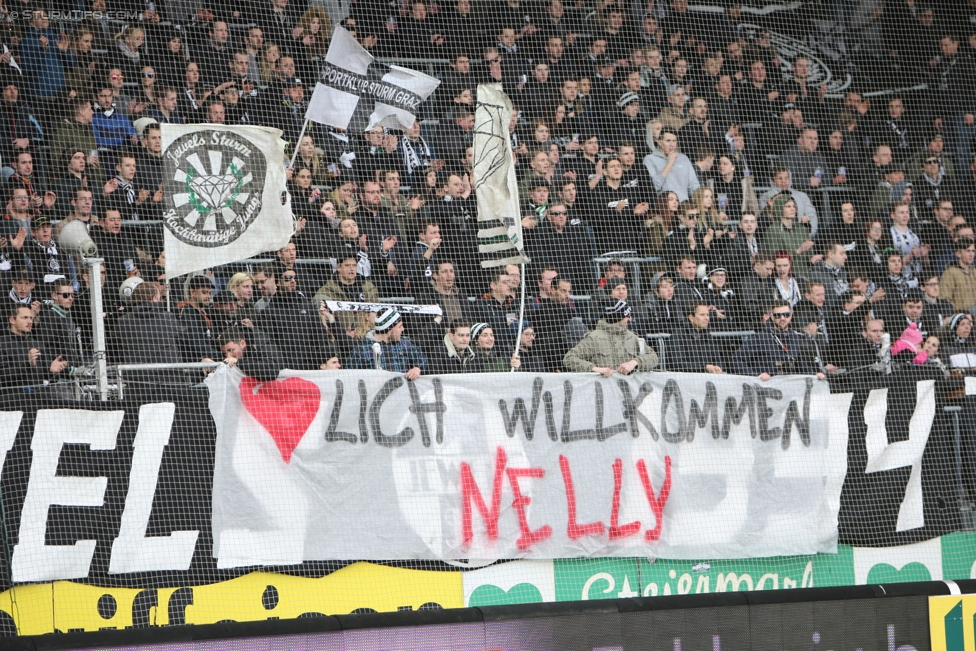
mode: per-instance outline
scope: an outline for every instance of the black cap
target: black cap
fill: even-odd
[[[36,229],[42,226],[50,226],[52,225],[51,221],[49,217],[45,215],[40,215],[32,218],[32,229]]]
[[[192,276],[188,282],[187,289],[191,291],[203,288],[213,289],[214,287],[210,279],[202,275]]]
[[[36,282],[31,272],[31,270],[26,267],[20,267],[13,270],[10,276],[12,282],[19,280],[25,280],[31,282]]]
[[[303,86],[303,83],[301,79],[296,77],[288,77],[283,80],[283,84],[286,88],[290,87],[299,86]]]
[[[594,58],[594,67],[606,67],[615,66],[617,63],[604,53],[595,57]]]
[[[218,292],[213,298],[213,304],[235,304],[239,301],[234,293],[226,289]]]

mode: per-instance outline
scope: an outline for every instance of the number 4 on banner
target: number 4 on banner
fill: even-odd
[[[888,406],[888,389],[874,389],[870,393],[864,407],[864,420],[867,425],[866,444],[868,459],[865,473],[869,474],[908,466],[912,468],[899,511],[896,528],[897,533],[925,526],[921,470],[922,459],[935,415],[935,380],[916,382],[916,402],[909,426],[909,440],[889,444],[885,425]]]

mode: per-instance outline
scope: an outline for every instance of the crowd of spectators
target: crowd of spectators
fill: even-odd
[[[976,1],[851,0],[748,13],[737,1],[704,12],[682,0],[563,4],[562,0],[450,0],[444,3],[313,0],[260,0],[252,4],[95,0],[70,21],[64,8],[28,2],[0,8],[0,154],[4,216],[0,223],[0,284],[9,285],[9,328],[0,347],[4,386],[33,386],[57,380],[92,360],[91,284],[84,267],[58,248],[57,235],[68,221],[84,221],[103,257],[109,362],[194,362],[225,359],[262,376],[279,369],[384,368],[408,375],[509,370],[631,372],[648,369],[769,376],[786,373],[829,375],[876,364],[887,333],[913,364],[969,363],[976,282],[972,220],[976,219]],[[235,264],[166,283],[160,218],[164,203],[161,129],[164,122],[263,125],[279,128],[296,158],[287,175],[296,225],[294,238],[268,265]],[[301,135],[306,105],[335,25],[344,27],[375,56],[428,60],[442,82],[412,128],[399,133],[378,127],[360,135],[313,124]],[[500,82],[516,106],[511,121],[528,266],[480,267],[472,142],[477,84]],[[441,306],[438,317],[398,312],[331,312],[325,301],[381,301]],[[776,48],[780,31],[806,47]],[[118,288],[135,276],[143,281],[121,299]],[[522,320],[518,297],[524,273],[528,296]],[[837,96],[827,86],[849,75]],[[747,330],[752,337],[712,337]],[[659,357],[656,336],[669,336]]]

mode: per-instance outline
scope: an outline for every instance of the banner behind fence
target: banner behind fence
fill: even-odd
[[[467,377],[446,376],[409,383],[394,374],[310,373],[261,386],[226,368],[209,379],[209,390],[180,390],[151,403],[71,403],[17,396],[18,410],[0,411],[6,585],[72,579],[104,588],[82,589],[69,583],[12,587],[0,605],[14,631],[35,617],[36,630],[92,629],[98,621],[124,626],[271,616],[268,608],[228,611],[220,597],[229,588],[264,604],[264,592],[289,595],[275,616],[294,617],[304,613],[505,603],[967,577],[973,564],[971,536],[937,538],[960,526],[952,507],[952,436],[934,381],[908,374],[857,382],[854,390],[795,377],[761,385],[748,378],[652,374],[609,380],[575,374],[518,376],[490,397]],[[376,578],[349,567],[337,589],[351,597],[318,604],[316,579],[368,557],[403,569],[376,567]],[[396,582],[417,586],[412,597],[390,587],[384,572],[436,571],[396,575]],[[488,559],[565,557],[565,560],[503,562],[478,570]],[[885,415],[893,401],[913,410],[909,419]],[[785,558],[746,558],[744,544]],[[257,566],[296,577],[245,576]],[[55,609],[20,607],[48,601]],[[911,545],[883,550],[886,540]]]
[[[846,463],[846,409],[849,396],[831,396],[827,383],[788,377],[761,385],[742,378],[676,374],[610,379],[579,375],[519,375],[488,393],[477,376],[423,377],[411,383],[394,374],[322,373],[261,385],[225,367],[208,379],[218,436],[214,491],[214,551],[220,568],[332,559],[475,559],[653,555],[675,558],[770,556],[828,552],[835,550],[837,513]]]

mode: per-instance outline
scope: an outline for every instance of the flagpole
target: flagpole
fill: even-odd
[[[295,144],[292,156],[288,168],[293,167],[293,166],[298,154],[301,142],[306,132],[309,121],[308,119],[305,119],[298,139]]]
[[[520,264],[521,288],[521,293],[518,332],[514,352],[514,356],[517,357],[519,353],[521,338],[524,322],[525,294],[526,283],[525,270],[525,263]],[[512,366],[509,372],[515,372],[516,368]]]

